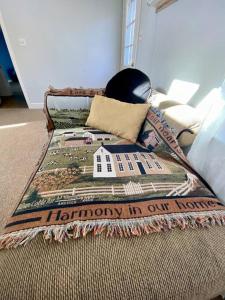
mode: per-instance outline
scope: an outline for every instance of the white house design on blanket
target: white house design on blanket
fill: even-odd
[[[121,177],[134,176],[148,174],[170,174],[171,172],[165,164],[153,153],[149,153],[149,151],[144,149],[137,145],[130,144],[126,144],[122,145],[118,144],[119,145],[101,145],[93,155],[94,161],[93,177]]]
[[[103,131],[97,130],[91,130],[87,131],[84,135],[84,137],[87,137],[92,139],[92,141],[99,141],[108,140],[112,140],[114,136],[111,134]]]

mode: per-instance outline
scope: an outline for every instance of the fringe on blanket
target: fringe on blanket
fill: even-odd
[[[93,98],[96,94],[99,95],[104,95],[105,89],[103,88],[95,88],[97,89],[89,88],[82,88],[84,87],[76,88],[71,88],[69,87],[61,89],[57,89],[50,85],[46,93],[47,95],[58,96],[83,96],[93,96]]]
[[[175,228],[178,228],[182,230],[190,228],[192,229],[201,228],[208,228],[215,225],[224,226],[225,224],[225,211],[213,211],[211,212],[182,214],[178,214],[137,219],[117,220],[100,220],[88,221],[75,221],[67,224],[46,226],[28,229],[10,233],[0,236],[0,249],[7,249],[25,245],[42,232],[45,240],[53,241],[53,240],[61,243],[70,239],[75,239],[86,236],[87,234],[92,232],[94,236],[100,235],[104,232],[106,233],[106,237],[110,237],[117,236],[122,237],[141,236],[142,234],[146,234],[169,231]]]

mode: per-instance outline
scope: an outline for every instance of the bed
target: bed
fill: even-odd
[[[0,285],[3,299],[45,299],[75,299],[192,299],[212,299],[225,291],[224,230],[221,218],[216,226],[210,226],[213,219],[201,219],[195,217],[196,211],[192,211],[191,225],[183,218],[173,220],[172,228],[168,228],[169,222],[151,223],[149,227],[134,226],[130,229],[122,223],[116,228],[112,220],[104,227],[102,222],[95,225],[69,227],[67,231],[60,231],[55,227],[50,230],[39,230],[21,239],[11,241],[7,244],[13,247],[26,244],[26,246],[0,252],[2,277]],[[83,121],[87,116],[92,97],[97,93],[103,94],[105,90],[87,90],[68,89],[61,91],[52,89],[46,93],[45,109],[48,121],[47,126],[51,136],[49,145],[45,148],[37,167],[22,195],[22,200],[17,208],[17,214],[11,217],[8,228],[19,225],[22,213],[25,209],[38,211],[44,206],[71,206],[75,202],[78,207],[82,202],[91,205],[100,201],[102,195],[112,203],[120,203],[126,196],[132,204],[141,199],[148,200],[149,193],[157,198],[167,195],[177,202],[177,196],[188,196],[194,198],[199,194],[208,201],[217,201],[216,197],[204,183],[195,181],[195,176],[189,168],[185,169],[181,161],[175,161],[173,156],[163,155],[161,150],[157,153],[150,153],[137,145],[135,146],[119,138],[92,128],[83,127]],[[112,166],[107,170],[111,175],[102,172],[98,166],[101,155],[110,155],[109,159],[119,159],[126,154],[130,163],[135,164],[135,154],[139,156],[136,169],[117,170]],[[99,219],[104,211],[108,218],[115,217],[115,213],[120,214],[118,207],[106,207],[96,210]],[[52,207],[46,218],[59,220],[64,224],[70,216],[64,212],[54,214]],[[84,221],[92,219],[93,215],[89,209],[76,212]],[[153,207],[152,202],[148,206],[150,210],[168,208],[157,203]],[[206,208],[204,203],[204,218],[211,212],[211,207]],[[223,208],[214,204],[214,211],[220,212]],[[72,110],[79,110],[79,114],[68,115]],[[72,229],[75,241],[68,236]],[[44,232],[46,245],[43,241],[40,231]],[[151,167],[147,174],[147,160]],[[132,213],[139,213],[137,206],[136,211],[132,208]],[[101,234],[104,230],[108,238]],[[151,187],[148,181],[151,175]],[[145,159],[146,165],[140,158]],[[122,177],[120,171],[125,173]]]

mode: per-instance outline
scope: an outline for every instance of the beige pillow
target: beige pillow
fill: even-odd
[[[132,104],[123,102],[113,99],[102,96],[96,95],[93,100],[92,103],[89,116],[87,120],[86,125],[108,132],[129,140],[133,142],[136,142],[137,137],[143,122],[150,106],[149,104]]]

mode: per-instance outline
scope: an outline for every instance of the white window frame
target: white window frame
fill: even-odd
[[[116,157],[117,161],[121,162],[121,158],[119,154],[116,154]]]
[[[158,169],[162,170],[163,169],[161,165],[158,161],[155,161],[155,165],[156,165]]]
[[[118,163],[118,167],[120,172],[124,172],[124,167],[122,163]]]
[[[130,158],[128,154],[126,152],[125,157],[125,159],[128,161],[130,161]]]
[[[107,153],[105,156],[106,162],[110,162],[111,160],[110,161],[110,157]]]
[[[139,159],[137,154],[135,153],[134,152],[133,156],[136,162],[137,161],[139,160]]]
[[[149,169],[152,169],[153,168],[150,162],[146,160],[147,165]]]
[[[102,171],[102,165],[98,163],[97,166],[97,173],[101,173]]]
[[[142,1],[140,0],[135,0],[136,2],[136,14],[135,21],[134,38],[133,43],[132,62],[129,64],[125,64],[125,42],[126,26],[126,22],[128,11],[129,4],[131,0],[123,0],[123,18],[122,27],[123,25],[122,32],[122,40],[121,59],[121,69],[130,68],[128,67],[134,68],[136,65],[137,50],[138,46],[139,36],[140,25],[141,9],[141,5]]]
[[[132,162],[128,162],[128,166],[130,171],[133,171],[134,169]]]
[[[109,162],[107,165],[107,172],[110,172],[108,173],[112,172],[112,166]]]

